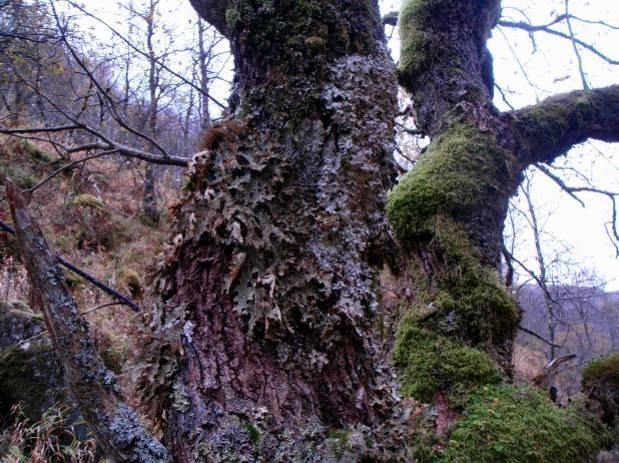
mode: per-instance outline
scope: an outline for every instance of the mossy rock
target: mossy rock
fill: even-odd
[[[126,267],[122,267],[118,272],[118,280],[122,287],[126,288],[130,292],[133,297],[139,297],[143,292],[143,285],[142,280],[138,272],[130,268]]]
[[[610,425],[617,426],[619,422],[619,352],[611,355],[592,360],[583,371],[582,380],[583,391],[587,394],[590,399],[598,402],[601,406],[602,410],[601,417],[603,421]]]
[[[530,388],[519,388],[509,385],[495,385],[481,388],[472,395],[446,446],[433,461],[443,463],[591,463],[600,449],[611,444],[611,436],[595,418],[586,415],[582,409],[574,407],[566,409],[557,407],[540,391]]]
[[[22,403],[22,412],[30,419],[35,421],[55,403],[65,398],[64,385],[61,368],[57,360],[48,337],[43,336],[30,341],[26,341],[43,332],[44,328],[41,317],[30,310],[26,304],[18,301],[0,301],[0,412],[7,413],[12,406]]]
[[[106,211],[105,206],[101,200],[90,194],[81,194],[73,197],[72,203],[74,206],[95,209],[101,211]]]
[[[449,339],[419,327],[413,317],[409,315],[401,322],[394,349],[394,362],[400,373],[402,393],[428,403],[432,401],[438,391],[446,393],[451,405],[456,408],[462,407],[470,391],[477,387],[500,382],[500,377],[491,358],[485,352]]]

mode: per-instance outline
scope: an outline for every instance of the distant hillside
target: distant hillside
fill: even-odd
[[[553,319],[556,329],[555,342],[558,346],[556,356],[572,352],[578,357],[562,368],[557,380],[557,386],[560,392],[560,399],[564,401],[580,391],[580,380],[582,369],[590,359],[619,351],[619,291],[607,292],[596,288],[569,286],[555,286],[550,289],[550,296],[556,303],[555,317],[551,319],[542,290],[537,285],[525,285],[517,290],[516,295],[523,310],[521,326],[538,334],[546,340],[550,340],[550,323]],[[532,379],[550,359],[550,346],[543,341],[523,331],[519,331],[514,352],[516,382],[525,382]]]

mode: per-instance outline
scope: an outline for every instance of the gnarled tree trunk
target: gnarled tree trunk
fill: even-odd
[[[388,227],[383,213],[387,190],[391,187],[395,172],[392,158],[393,120],[396,108],[395,69],[387,53],[376,1],[325,0],[264,2],[234,1],[194,1],[197,10],[231,40],[237,70],[233,117],[210,128],[203,138],[203,152],[194,157],[187,194],[178,209],[176,254],[163,276],[164,317],[176,317],[182,312],[182,359],[173,379],[174,400],[168,406],[169,441],[175,461],[331,461],[345,450],[332,432],[363,436],[353,441],[355,460],[381,449],[377,428],[394,414],[391,374],[375,344],[372,329],[379,304],[377,273],[390,249]],[[376,441],[367,445],[365,437]]]
[[[551,160],[589,136],[612,140],[619,134],[616,118],[600,112],[597,99],[607,99],[617,108],[617,88],[565,95],[523,110],[501,115],[492,104],[492,64],[485,42],[501,11],[499,0],[408,0],[399,17],[403,46],[399,82],[411,93],[417,124],[433,141],[414,169],[394,188],[384,215],[386,193],[393,181],[392,147],[396,76],[386,49],[376,1],[334,0],[191,0],[198,12],[230,40],[237,70],[231,118],[209,128],[191,166],[187,194],[176,209],[177,236],[158,283],[163,302],[156,320],[160,327],[175,327],[180,342],[163,345],[159,364],[172,393],[165,406],[169,446],[175,461],[321,461],[397,461],[406,458],[404,441],[394,441],[399,404],[382,346],[390,347],[392,339],[377,341],[376,322],[394,299],[382,293],[379,273],[388,257],[395,265],[396,300],[404,308],[393,358],[402,375],[402,392],[436,404],[440,416],[435,429],[446,433],[454,419],[454,392],[500,380],[500,372],[510,374],[512,336],[518,320],[517,307],[497,278],[501,238],[509,197],[515,191],[524,168],[534,162]],[[391,241],[387,215],[401,246]]]

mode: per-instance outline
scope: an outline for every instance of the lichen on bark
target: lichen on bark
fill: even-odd
[[[186,313],[181,338],[183,360],[173,379],[182,407],[170,407],[173,455],[180,461],[231,459],[242,462],[254,453],[267,461],[331,461],[336,450],[327,435],[338,428],[360,433],[368,443],[351,461],[373,454],[377,460],[386,448],[378,423],[387,423],[398,411],[389,368],[380,355],[373,338],[373,320],[379,308],[375,279],[391,243],[384,211],[386,192],[394,179],[393,123],[396,107],[395,71],[386,49],[375,1],[292,1],[226,2],[227,30],[237,65],[236,106],[232,117],[205,133],[204,151],[195,156],[190,170],[186,196],[177,207],[177,243],[162,276],[165,311],[183,304]],[[190,439],[180,439],[182,428],[190,432]]]

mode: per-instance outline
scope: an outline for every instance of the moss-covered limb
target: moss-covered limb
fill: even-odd
[[[551,97],[535,105],[507,113],[515,138],[522,168],[537,162],[549,163],[559,156],[566,154],[571,147],[590,138],[611,142],[619,142],[619,84],[608,87],[584,91],[576,91]]]
[[[509,198],[516,186],[513,170],[515,160],[511,153],[498,144],[495,133],[481,130],[467,123],[462,122],[454,124],[433,141],[414,168],[402,179],[389,195],[387,207],[387,216],[399,240],[406,245],[410,245],[421,238],[434,236],[438,218],[447,217],[461,224],[463,228],[469,231],[469,238],[482,252],[481,257],[491,264],[498,264],[502,229]]]
[[[494,135],[465,123],[456,123],[433,141],[418,163],[393,190],[388,198],[387,215],[400,242],[411,251],[412,263],[416,268],[413,284],[416,289],[415,300],[409,305],[406,316],[400,325],[395,357],[396,365],[402,373],[404,388],[408,393],[429,402],[437,391],[447,392],[452,406],[459,406],[458,394],[450,394],[451,390],[462,391],[497,380],[494,361],[507,373],[511,360],[509,350],[502,352],[510,343],[519,318],[519,313],[515,302],[499,280],[496,265],[507,202],[515,182],[511,175],[512,157],[509,151],[499,145]],[[461,371],[448,366],[459,362],[470,365]],[[424,349],[434,355],[423,355]]]
[[[480,387],[471,397],[466,405],[462,416],[451,435],[445,449],[436,449],[432,461],[448,463],[590,463],[599,450],[612,444],[611,435],[599,421],[588,415],[581,407],[573,406],[567,409],[558,408],[539,391],[529,388],[518,388],[506,385]]]
[[[445,122],[455,116],[482,117],[492,106],[491,99],[493,84],[491,60],[485,44],[490,30],[495,25],[499,15],[499,0],[468,0],[464,1],[442,0],[406,0],[403,5],[399,18],[399,27],[401,39],[401,51],[399,73],[400,84],[411,93],[414,105],[416,123],[419,128],[432,136],[444,128]]]

